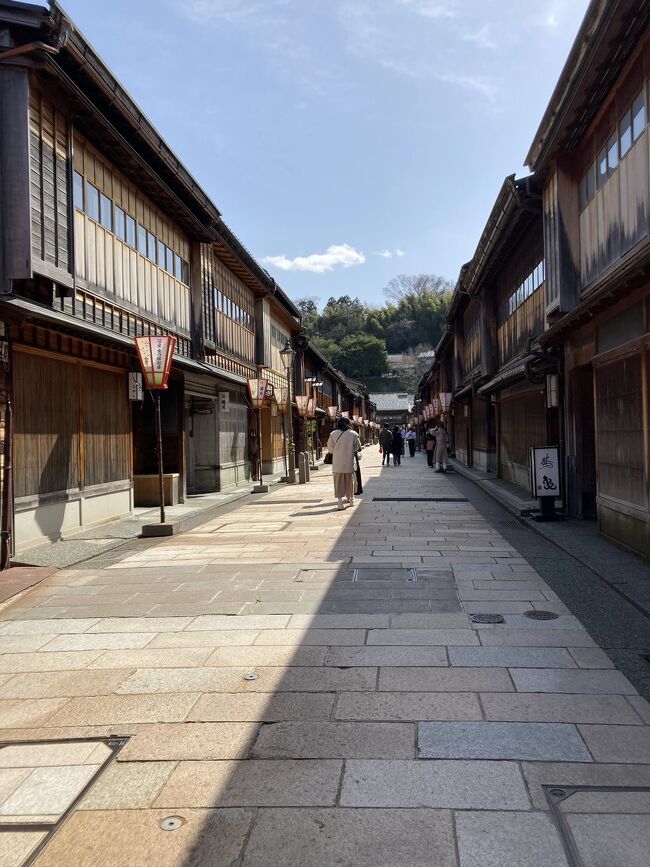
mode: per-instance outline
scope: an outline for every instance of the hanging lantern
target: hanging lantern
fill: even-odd
[[[444,393],[440,392],[439,396],[442,412],[447,412],[451,406],[452,400],[452,393]]]
[[[341,413],[341,416],[345,418],[349,418],[350,416],[350,415],[349,411],[345,411]]]
[[[336,405],[331,405],[333,406],[328,406],[327,409],[328,415],[331,420],[335,420],[337,418],[338,412],[338,406]]]
[[[289,392],[288,387],[284,386],[284,387],[273,386],[273,393],[279,411],[282,413],[286,412],[288,405],[288,400]]]
[[[139,359],[148,389],[166,389],[176,342],[176,338],[172,336],[155,336],[149,335],[134,338]]]
[[[308,399],[307,412],[306,414],[308,419],[314,419],[316,416],[316,408],[317,404],[315,399]]]
[[[308,395],[296,395],[295,399],[297,411],[299,417],[304,418],[307,414],[308,406],[310,399]]]
[[[441,403],[439,399],[440,398],[434,398],[433,401],[433,409],[434,415],[439,415],[441,411]]]
[[[267,392],[268,379],[265,378],[247,379],[248,389],[252,407],[257,410],[262,408]]]

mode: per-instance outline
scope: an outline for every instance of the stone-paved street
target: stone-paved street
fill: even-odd
[[[44,842],[36,867],[222,867],[330,867],[568,867],[559,826],[567,828],[581,867],[646,867],[650,841],[650,707],[531,567],[469,503],[452,476],[435,475],[420,455],[384,469],[375,448],[364,450],[365,495],[354,509],[336,512],[328,468],[321,468],[306,486],[278,487],[185,534],[162,541],[140,540],[82,567],[58,572],[0,612],[0,741],[73,741],[0,748],[0,865],[17,867]],[[45,835],[89,782],[90,786],[54,837]],[[469,621],[473,613],[502,613],[505,623],[480,626]],[[126,738],[116,756],[97,738]],[[533,620],[524,614],[531,610],[553,612],[555,620]],[[543,786],[555,787],[556,820]],[[175,830],[162,830],[160,822],[178,816]]]

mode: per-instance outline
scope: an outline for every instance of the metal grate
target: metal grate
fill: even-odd
[[[523,525],[519,521],[515,520],[503,520],[498,523],[502,526],[514,529],[524,529]]]
[[[416,568],[388,568],[384,569],[368,567],[370,568],[360,567],[353,569],[352,575],[352,582],[369,581],[400,581],[405,580],[409,582],[417,582],[418,577]]]
[[[478,614],[471,614],[470,619],[472,623],[483,624],[499,624],[504,623],[504,617],[500,614],[480,613]]]
[[[524,612],[524,616],[528,618],[533,620],[544,621],[548,621],[558,619],[559,615],[554,612],[543,610],[529,610],[531,611]]]

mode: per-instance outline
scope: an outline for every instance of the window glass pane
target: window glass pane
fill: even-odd
[[[112,203],[110,199],[102,193],[100,195],[100,219],[101,225],[109,231],[112,231]]]
[[[165,248],[166,258],[166,262],[165,267],[168,272],[173,275],[173,251],[168,247]]]
[[[146,256],[147,252],[147,233],[146,229],[142,226],[138,224],[138,250],[142,255]]]
[[[126,241],[131,247],[135,248],[136,244],[136,224],[134,219],[130,216],[126,214]]]
[[[604,148],[599,154],[597,160],[598,182],[598,186],[602,187],[607,177],[607,154]]]
[[[156,263],[156,238],[151,232],[147,232],[147,253],[148,257],[152,262]]]
[[[587,201],[590,202],[593,198],[595,194],[595,188],[596,184],[595,179],[595,165],[592,163],[587,172]]]
[[[124,241],[126,237],[125,213],[117,204],[115,207],[115,226],[114,230],[115,234],[120,240]]]
[[[607,142],[608,160],[608,169],[610,172],[614,170],[618,164],[618,138],[615,132]]]
[[[174,254],[174,275],[176,279],[180,280],[182,276],[182,261],[180,255]]]
[[[636,141],[643,131],[646,123],[645,110],[645,104],[644,93],[642,90],[632,104],[632,119],[633,141]]]
[[[620,121],[619,128],[619,137],[620,157],[622,158],[630,148],[632,144],[632,135],[631,126],[632,122],[631,117],[631,110],[628,110]]]
[[[95,221],[99,222],[99,190],[87,181],[86,188],[86,213]]]
[[[160,241],[158,241],[158,265],[163,268],[165,267],[166,257],[166,248],[164,244]]]
[[[189,263],[182,259],[182,282],[189,286]]]
[[[73,196],[74,206],[82,211],[84,207],[84,180],[81,174],[75,171],[73,172]]]

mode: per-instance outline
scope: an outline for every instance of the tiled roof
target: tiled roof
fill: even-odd
[[[411,395],[401,392],[399,393],[374,393],[370,395],[370,399],[375,403],[378,411],[410,411],[412,404]]]

